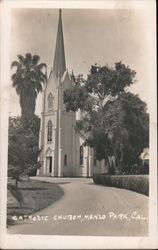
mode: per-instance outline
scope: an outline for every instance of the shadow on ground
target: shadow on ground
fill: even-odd
[[[43,188],[37,187],[38,188],[35,187],[30,188],[32,187],[28,188],[30,187],[24,187],[26,188],[21,187],[20,190],[47,190],[47,188]]]
[[[57,184],[60,185],[73,183],[71,182],[58,182]]]

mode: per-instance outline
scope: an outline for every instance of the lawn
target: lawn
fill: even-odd
[[[20,204],[15,197],[15,181],[8,179],[8,183],[7,202],[7,225],[13,225],[17,222],[16,221],[12,220],[12,216],[28,215],[38,211],[50,205],[59,199],[63,195],[63,191],[57,184],[53,183],[44,182],[35,180],[27,180],[18,183],[18,198],[20,195],[20,200],[22,200],[22,207],[20,207]]]

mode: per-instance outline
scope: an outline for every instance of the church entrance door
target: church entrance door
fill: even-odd
[[[51,174],[52,172],[52,157],[47,157],[47,170],[48,172],[47,173]]]

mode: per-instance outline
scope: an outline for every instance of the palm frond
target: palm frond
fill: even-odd
[[[26,52],[25,57],[31,64],[32,58],[32,57],[31,53],[27,53]]]
[[[21,55],[20,54],[16,56],[18,57],[20,63],[23,64],[24,63],[24,59],[26,59]]]
[[[38,65],[38,69],[41,70],[44,68],[48,68],[47,67],[46,63],[41,63]]]
[[[25,70],[29,70],[31,68],[32,62],[32,55],[30,53],[26,53],[28,54],[25,54],[24,63],[23,63],[25,68],[27,69]]]
[[[37,65],[40,60],[40,57],[38,55],[34,55],[32,59],[32,63],[33,65]]]
[[[13,61],[11,64],[11,68],[16,67],[20,66],[19,65],[19,62],[17,61]]]
[[[13,74],[11,77],[12,82],[13,80],[13,85],[14,83],[17,79],[17,73]]]

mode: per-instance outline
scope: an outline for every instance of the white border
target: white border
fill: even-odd
[[[1,165],[1,191],[0,195],[1,205],[1,247],[4,249],[61,249],[72,249],[76,248],[84,249],[88,248],[95,249],[109,249],[116,248],[114,249],[135,248],[153,249],[158,246],[157,241],[157,196],[156,198],[157,190],[157,171],[156,167],[157,159],[157,137],[156,96],[156,23],[156,10],[155,1],[151,0],[124,0],[84,1],[53,1],[49,0],[45,1],[38,1],[34,0],[22,1],[7,0],[1,2],[1,41],[1,100],[1,115],[0,119],[1,145],[0,149]],[[149,212],[150,210],[149,219],[149,237],[94,237],[86,236],[82,237],[74,236],[67,236],[21,235],[7,235],[5,230],[6,222],[6,202],[7,168],[8,128],[8,110],[9,95],[8,97],[9,89],[9,46],[9,37],[10,17],[9,13],[11,8],[82,8],[101,9],[105,8],[108,9],[125,8],[140,9],[144,8],[149,10],[149,14],[151,17],[151,26],[153,29],[153,41],[151,45],[153,62],[152,61],[153,76],[153,80],[150,91],[151,93],[151,100],[149,109],[150,111],[150,165],[151,163],[150,172],[150,205]]]

